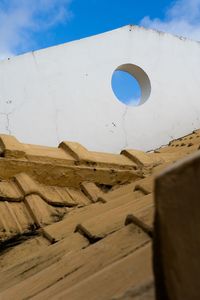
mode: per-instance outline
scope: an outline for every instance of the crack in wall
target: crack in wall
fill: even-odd
[[[5,129],[10,136],[12,133],[10,127],[10,120],[9,116],[11,113],[12,112],[8,113],[4,113],[0,112],[0,114],[5,116],[6,118],[6,119]]]
[[[124,135],[125,142],[125,146],[124,144],[123,149],[127,148],[128,146],[128,140],[126,128],[126,116],[128,111],[128,107],[126,104],[125,109],[122,115],[122,127]]]
[[[54,111],[53,116],[54,122],[53,122],[55,134],[56,141],[59,146],[60,141],[59,130],[59,113],[60,111],[57,107],[56,102],[54,98],[55,97],[51,95],[51,100],[53,108],[53,113]]]
[[[5,129],[9,135],[12,135],[12,132],[10,128],[10,116],[22,107],[27,101],[26,100],[24,101],[18,105],[8,112],[7,113],[5,112],[0,112],[0,116],[1,115],[5,116],[6,120]],[[14,101],[9,100],[5,102],[7,103],[5,104],[10,104]]]
[[[57,143],[59,144],[60,139],[59,138],[58,122],[58,115],[59,111],[56,109],[55,110],[55,127],[56,135]]]
[[[6,114],[7,125],[5,127],[9,135],[13,134],[12,133],[10,129],[10,123],[9,114]]]

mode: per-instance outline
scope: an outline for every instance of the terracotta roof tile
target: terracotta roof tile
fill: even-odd
[[[118,296],[123,293],[131,287],[139,286],[145,281],[151,281],[153,277],[151,270],[151,245],[147,245],[139,249],[134,253],[128,255],[121,259],[120,259],[101,270],[79,282],[70,288],[62,291],[56,295],[57,299],[74,299],[72,300],[87,299],[96,300],[101,299],[103,300],[112,299],[114,295]],[[43,297],[43,293],[34,299],[39,299],[40,296]],[[44,299],[47,299],[45,294]]]
[[[31,177],[24,173],[20,173],[16,175],[15,174],[14,179],[18,186],[21,190],[24,195],[37,194],[45,201],[49,204],[53,205],[54,206],[61,206],[72,207],[78,205],[88,204],[89,202],[80,190],[71,189],[66,187],[48,186],[40,184],[31,178]]]
[[[197,150],[200,142],[200,131],[196,131],[192,134],[172,142],[168,145],[150,152],[145,152],[131,149],[123,151],[119,154],[101,153],[89,151],[80,144],[72,142],[62,142],[57,148],[25,144],[20,143],[15,137],[0,135],[0,247],[0,299],[24,299],[28,297],[36,299],[50,299],[55,297],[59,299],[125,299],[128,290],[140,291],[135,297],[141,295],[145,296],[144,287],[153,280],[151,261],[151,240],[154,235],[154,181],[157,174],[167,166]],[[20,257],[20,250],[25,253],[24,258]]]
[[[150,260],[151,251],[149,246],[145,247],[141,250],[137,251],[137,249],[147,244],[150,240],[148,236],[134,228],[132,229],[133,224],[128,226],[98,242],[84,249],[69,254],[56,263],[19,283],[1,293],[1,300],[12,298],[19,299],[31,297],[35,295],[35,299],[47,299],[54,296],[63,291],[71,287],[75,284],[110,265],[117,261],[120,261],[124,257],[133,253],[137,260],[140,264],[136,267],[135,272],[136,278],[141,281],[145,279],[142,275],[146,274],[146,277],[151,277]],[[140,275],[136,273],[136,270],[140,269],[143,255],[143,261],[149,260],[148,261]],[[144,255],[146,250],[150,254]],[[47,275],[51,273],[51,277]],[[123,241],[123,247],[122,244],[122,239]]]
[[[141,167],[153,167],[155,163],[151,156],[142,151],[136,150],[124,150],[120,153],[124,155]]]
[[[30,277],[55,263],[68,253],[79,250],[85,247],[89,244],[88,240],[78,233],[76,233],[71,235],[67,238],[57,243],[52,245],[47,252],[47,247],[40,246],[35,252],[31,251],[24,262],[16,264],[9,268],[5,270],[1,273],[0,282],[0,291],[5,290],[9,287],[13,286],[21,282],[21,279],[25,280],[25,279]],[[31,246],[32,248],[32,243]]]
[[[45,202],[43,200],[40,196],[36,195],[32,194],[34,195],[29,195],[25,197],[25,204],[29,211],[35,223],[38,227],[43,227],[50,224],[55,222],[61,219],[66,212],[65,208],[61,208],[53,207],[49,205]]]
[[[12,273],[12,269],[17,265],[21,265],[23,264],[27,266],[27,261],[28,257],[29,257],[37,252],[47,248],[50,244],[48,240],[42,236],[37,235],[30,237],[28,236],[20,236],[22,237],[18,241],[14,240],[12,244],[12,241],[11,241],[8,248],[5,247],[1,252],[0,259],[0,263],[1,275],[3,271],[3,275],[4,274],[0,279],[0,287],[2,284],[2,287],[7,280],[7,283],[12,282],[13,278],[8,279],[5,271],[10,270],[11,275]],[[17,275],[17,273],[14,274]],[[3,282],[4,279],[4,283]]]
[[[150,207],[154,206],[151,194],[150,196],[145,196],[141,198],[134,200],[130,199],[129,203],[121,205],[117,207],[110,210],[109,209],[104,212],[99,214],[90,219],[88,219],[81,223],[77,225],[76,230],[81,232],[90,239],[95,240],[101,239],[109,234],[118,230],[124,226],[125,221],[127,214],[131,213],[139,218],[143,219],[143,212],[144,208]],[[151,227],[153,222],[153,214],[150,222]]]
[[[153,279],[135,287],[132,287],[129,289],[123,294],[118,297],[115,297],[111,299],[113,300],[154,300],[155,298],[155,291]]]
[[[138,166],[124,155],[120,155],[107,153],[92,152],[87,150],[86,148],[81,145],[77,143],[71,142],[63,142],[58,146],[62,149],[63,149],[73,157],[77,162],[84,164],[88,164],[92,166],[93,166],[97,165],[101,167],[106,166],[108,163],[110,167],[127,168],[134,169],[138,169]]]
[[[4,134],[0,135],[0,152],[1,156],[13,158],[19,158],[24,157],[25,153],[25,151],[23,145],[19,142],[18,141],[15,137],[8,135],[2,135]]]
[[[25,157],[29,160],[40,160],[44,162],[52,162],[56,164],[72,164],[73,166],[75,159],[71,155],[62,149],[61,148],[45,147],[46,146],[29,145],[25,144],[24,147],[25,153]]]
[[[154,176],[151,175],[146,178],[139,180],[135,182],[135,190],[139,190],[143,192],[145,194],[149,194],[153,192],[154,188]]]
[[[81,183],[81,188],[91,201],[95,203],[96,202],[98,201],[99,197],[101,197],[102,194],[103,196],[103,192],[97,187],[95,183],[91,182],[90,182],[85,181]]]
[[[81,208],[78,210],[73,210],[67,214],[66,218],[59,222],[43,228],[43,232],[45,236],[51,240],[56,241],[66,237],[68,234],[74,231],[79,223],[94,217],[96,217],[101,214],[106,212],[107,214],[110,210],[112,212],[113,210],[117,208],[121,208],[123,205],[131,203],[134,199],[134,197],[137,201],[138,197],[144,196],[143,195],[143,194],[136,192],[131,191],[133,192],[126,194],[118,198],[113,199],[113,200],[103,204],[104,203],[98,203],[87,206],[88,207]],[[124,221],[126,217],[126,215],[125,214],[124,217]]]
[[[0,184],[0,199],[3,200],[3,199],[9,201],[21,201],[23,199],[23,195],[20,191],[20,190],[16,184],[15,184],[13,180],[8,180],[10,181],[1,181]]]
[[[11,203],[6,201],[2,202],[1,200],[0,205],[0,242],[3,242],[10,239],[23,233],[26,233],[33,230],[35,227],[34,222],[29,213],[24,203]]]

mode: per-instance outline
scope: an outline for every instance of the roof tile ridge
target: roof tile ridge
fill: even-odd
[[[80,162],[84,161],[95,162],[95,160],[93,157],[92,152],[89,151],[79,143],[75,142],[66,141],[62,141],[59,145],[59,146],[57,147],[62,149],[69,154],[78,161]]]
[[[64,203],[60,202],[55,203],[53,200],[51,201],[47,198],[43,192],[43,186],[32,178],[31,176],[25,173],[19,173],[14,176],[14,180],[17,186],[23,194],[24,195],[23,202],[25,198],[25,197],[31,195],[36,195],[40,196],[41,199],[49,205],[55,207],[68,207],[68,205],[64,205]],[[30,186],[27,186],[27,182],[24,181],[28,181],[30,183]],[[60,195],[57,190],[56,193]],[[77,206],[77,203],[76,205],[73,206]],[[29,187],[31,186],[32,184],[32,187]]]
[[[144,168],[150,168],[154,167],[155,163],[153,159],[145,152],[140,150],[132,149],[125,149],[121,151],[121,154],[125,156],[131,160],[139,166],[137,167]]]
[[[98,202],[100,197],[103,196],[104,193],[101,190],[94,182],[88,181],[83,181],[81,184],[81,189],[83,192],[93,203]]]
[[[0,137],[0,156],[2,156],[8,158],[21,158],[25,157],[25,148],[22,143],[19,142],[14,136],[10,135],[1,134]]]

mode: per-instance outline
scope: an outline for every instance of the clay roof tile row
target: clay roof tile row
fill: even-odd
[[[62,142],[58,148],[22,144],[13,136],[0,135],[0,232],[0,299],[55,299],[127,299],[127,291],[131,290],[137,300],[138,290],[144,298],[146,294],[153,296],[154,287],[151,260],[151,241],[153,233],[154,211],[154,179],[157,173],[168,165],[181,158],[199,149],[200,137],[199,131],[195,131],[190,135],[172,142],[167,146],[147,153],[137,150],[123,150],[120,154],[100,153],[89,151],[78,143],[68,142]]]

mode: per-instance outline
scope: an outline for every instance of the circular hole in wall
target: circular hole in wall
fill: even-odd
[[[139,67],[135,65],[131,64],[124,64],[120,66],[113,72],[112,79],[112,89],[117,99],[126,105],[134,106],[138,106],[146,102],[148,99],[150,95],[151,91],[151,86],[149,78],[145,71],[143,70]]]
[[[127,72],[119,70],[115,70],[113,74],[112,79],[112,88],[115,95],[121,102],[127,105],[135,106],[139,105],[139,104],[141,100],[141,88],[137,80],[131,75]]]

